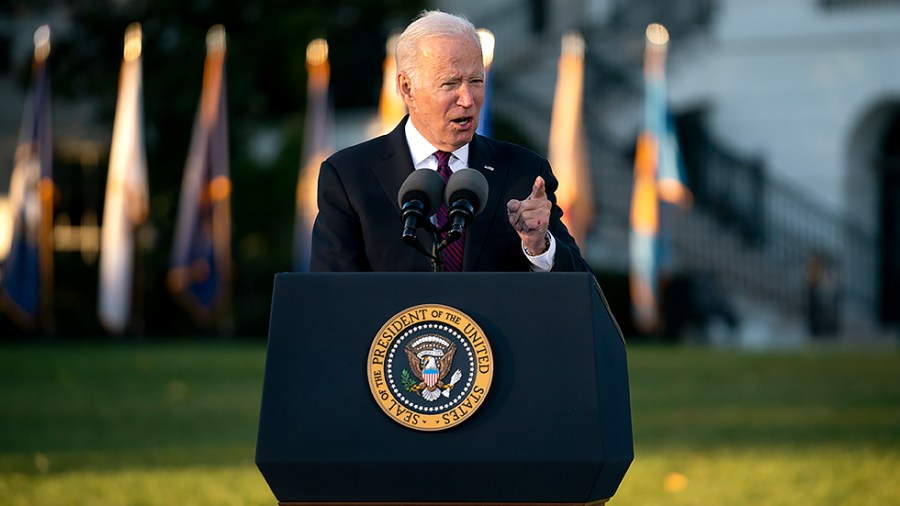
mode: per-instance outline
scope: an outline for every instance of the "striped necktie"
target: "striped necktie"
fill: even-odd
[[[462,271],[462,266],[465,235],[464,230],[462,236],[458,239],[445,247],[442,252],[442,257],[445,271],[457,272]],[[452,153],[441,151],[437,151],[433,154],[436,156],[438,163],[437,171],[443,178],[446,183],[453,172],[448,164]],[[438,228],[444,227],[448,220],[448,208],[445,202],[439,209],[435,216],[435,221]],[[443,240],[447,234],[443,233],[440,238]]]

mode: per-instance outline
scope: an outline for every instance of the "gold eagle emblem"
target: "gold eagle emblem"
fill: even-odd
[[[455,344],[440,336],[434,335],[425,335],[411,342],[404,347],[413,375],[420,381],[409,389],[411,392],[418,393],[425,399],[429,401],[434,401],[442,395],[449,397],[450,390],[461,377],[462,373],[458,370],[454,372],[449,383],[443,383],[451,369],[455,353],[457,348]]]

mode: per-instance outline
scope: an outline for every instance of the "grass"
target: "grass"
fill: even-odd
[[[204,344],[23,346],[0,348],[0,407],[0,505],[57,504],[157,505],[271,504],[275,502],[253,462],[265,350],[262,342],[253,344]]]
[[[0,505],[54,504],[59,505],[275,505],[275,500],[253,462],[265,349],[260,342],[194,343],[0,345]],[[703,349],[631,345],[629,359],[636,458],[610,505],[801,505],[812,504],[877,505],[900,504],[900,353],[821,350],[767,354]]]
[[[818,504],[875,505],[900,504],[900,354],[815,350],[799,353],[752,354],[691,348],[635,348],[629,354],[636,457],[615,498],[615,503],[649,505],[811,505]]]

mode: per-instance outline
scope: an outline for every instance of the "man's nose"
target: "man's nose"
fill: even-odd
[[[474,98],[470,88],[468,84],[464,83],[459,86],[459,93],[457,103],[459,106],[468,108],[474,104]]]

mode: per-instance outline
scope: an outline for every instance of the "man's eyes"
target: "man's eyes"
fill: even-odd
[[[455,80],[451,81],[442,82],[441,87],[445,89],[454,89],[460,86],[462,80]],[[484,78],[474,78],[469,80],[468,79],[468,83],[474,85],[484,85]]]

